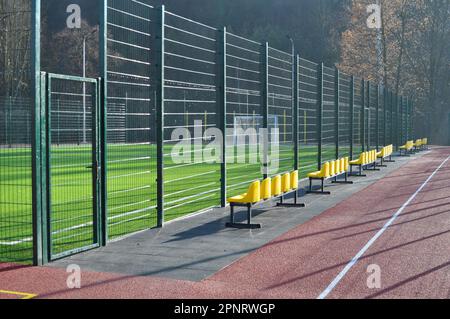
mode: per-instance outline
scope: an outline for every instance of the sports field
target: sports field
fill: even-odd
[[[52,252],[56,255],[69,250],[88,246],[94,242],[93,226],[94,194],[92,176],[92,150],[89,146],[53,145],[51,151],[49,178],[50,201],[49,206],[51,212],[49,218],[51,233]],[[157,199],[156,186],[156,145],[108,145],[108,174],[107,178],[108,196],[108,226],[109,238],[113,239],[156,226],[156,203]],[[12,147],[0,149],[0,215],[0,260],[29,263],[32,256],[32,203],[31,148]],[[165,222],[188,214],[220,205],[220,164],[174,164],[170,156],[171,146],[167,145],[164,150]],[[227,172],[227,190],[229,197],[244,192],[251,181],[262,177],[260,165],[235,163],[228,157]],[[301,145],[299,158],[301,167],[301,178],[317,168],[317,146]],[[294,161],[291,145],[280,145],[279,174],[292,169]],[[335,149],[331,145],[323,148],[323,161],[334,159]],[[349,148],[343,148],[341,152],[343,157]]]

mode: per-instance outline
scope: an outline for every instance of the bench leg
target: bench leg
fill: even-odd
[[[389,158],[389,160],[386,160],[383,162],[388,163],[395,163],[395,160],[392,160],[392,155],[390,155]]]
[[[352,171],[352,165],[351,167],[351,171],[349,176],[352,177],[365,177],[368,175],[363,174],[362,170],[363,171],[362,165],[360,165],[359,168],[359,172],[358,174],[354,174]]]
[[[295,193],[294,203],[284,203],[283,201],[283,197],[282,195],[280,203],[277,203],[277,206],[280,207],[293,207],[304,208],[305,206],[305,204],[303,203],[298,203],[298,190],[296,190]]]
[[[344,181],[340,181],[336,178],[338,177],[336,177],[335,181],[331,182],[337,184],[353,184],[353,181],[348,181],[348,173],[345,173],[344,177]]]
[[[383,163],[385,162],[383,158],[381,158],[380,164],[377,164],[377,167],[383,167],[384,168],[388,166]]]
[[[261,228],[261,224],[253,224],[251,223],[252,213],[252,206],[248,204],[247,209],[247,222],[246,224],[240,223],[235,223],[234,214],[234,206],[230,206],[231,215],[230,218],[230,222],[225,225],[227,228],[246,229],[259,229]]]
[[[321,191],[313,191],[311,186],[310,191],[306,192],[309,194],[313,194],[326,195],[331,195],[331,192],[327,191],[324,191],[324,181],[325,181],[322,177],[321,182]]]

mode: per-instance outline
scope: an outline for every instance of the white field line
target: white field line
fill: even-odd
[[[374,237],[361,249],[345,267],[323,292],[319,295],[317,299],[325,299],[334,289],[344,277],[350,270],[359,260],[364,254],[375,242],[390,226],[402,213],[406,208],[416,197],[424,188],[431,180],[444,165],[450,160],[450,156],[441,163],[441,164],[428,178],[420,187],[402,206]]]

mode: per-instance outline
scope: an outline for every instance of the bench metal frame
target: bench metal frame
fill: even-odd
[[[251,222],[252,218],[252,209],[255,207],[274,200],[278,200],[277,207],[293,207],[304,208],[306,204],[302,203],[298,203],[299,189],[296,189],[282,194],[279,196],[274,197],[266,200],[262,200],[256,203],[230,203],[230,222],[226,223],[226,228],[247,229],[261,229],[263,225],[259,224],[254,224]],[[247,207],[247,223],[235,223],[235,214],[234,207]],[[284,203],[284,197],[293,193],[295,194],[294,203]]]

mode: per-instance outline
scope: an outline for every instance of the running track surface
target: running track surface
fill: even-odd
[[[1,292],[5,291],[32,293],[41,298],[270,298],[317,298],[361,250],[418,190],[423,185],[421,190],[392,223],[349,270],[325,297],[330,298],[450,298],[450,161],[444,162],[450,155],[450,148],[436,148],[429,154],[410,162],[386,178],[370,186],[317,217],[289,232],[203,281],[198,283],[150,277],[130,277],[117,274],[82,272],[82,289],[70,290],[66,288],[67,273],[63,270],[43,267],[24,267],[8,264],[0,264],[0,294],[0,298],[19,298],[23,296]],[[380,270],[381,289],[368,289],[367,284],[369,265],[378,265]],[[422,184],[442,165],[425,186]]]

